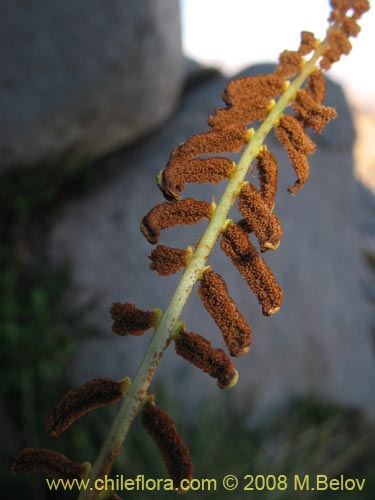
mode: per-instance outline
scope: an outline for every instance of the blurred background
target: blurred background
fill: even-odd
[[[114,338],[108,313],[112,301],[129,301],[141,308],[166,307],[178,277],[157,277],[148,268],[149,245],[139,231],[139,221],[162,197],[153,180],[175,145],[195,133],[207,130],[207,119],[215,108],[223,106],[221,94],[231,76],[271,71],[281,49],[297,49],[300,30],[311,30],[322,39],[329,10],[328,1],[180,0],[99,1],[3,0],[0,5],[0,278],[1,397],[0,418],[2,432],[1,467],[2,497],[10,500],[76,498],[76,493],[48,492],[42,476],[16,477],[9,472],[15,454],[25,446],[57,449],[75,461],[94,460],[117,408],[102,408],[78,422],[56,441],[47,437],[42,429],[44,417],[65,391],[92,378],[134,376],[150,337]],[[317,474],[366,478],[365,492],[304,492],[304,498],[371,499],[375,489],[373,420],[375,415],[374,401],[375,143],[375,82],[371,64],[374,41],[374,11],[365,14],[359,38],[354,40],[352,54],[335,65],[329,75],[326,104],[336,107],[339,115],[319,137],[311,134],[318,147],[310,161],[311,180],[295,199],[285,191],[295,177],[284,153],[273,136],[266,143],[280,161],[280,188],[275,210],[283,224],[285,237],[278,251],[265,257],[284,290],[284,307],[275,317],[263,318],[257,303],[221,251],[215,251],[209,263],[225,277],[229,290],[254,330],[254,342],[251,352],[237,363],[240,379],[235,389],[223,394],[211,379],[176,357],[172,349],[167,350],[152,388],[158,405],[168,411],[190,448],[197,477],[221,478],[226,474]],[[136,422],[114,473],[136,476],[165,477],[164,465],[154,445]],[[188,330],[205,335],[217,347],[223,347],[220,333],[194,293],[183,315]],[[204,225],[165,231],[161,243],[182,248],[197,240]],[[187,186],[186,195],[204,199],[219,198],[224,186]],[[290,499],[290,492],[253,492],[252,499]],[[166,498],[167,494],[127,492],[126,498]],[[217,498],[217,492],[188,493],[191,499]],[[227,498],[245,498],[245,492],[226,493]]]

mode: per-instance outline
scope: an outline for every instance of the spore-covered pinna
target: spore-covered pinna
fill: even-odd
[[[119,381],[96,378],[68,392],[52,410],[45,420],[45,429],[50,436],[59,437],[77,419],[94,409],[106,405],[119,405],[118,413],[95,463],[75,464],[66,457],[52,450],[27,448],[19,453],[13,465],[13,472],[42,472],[48,476],[64,478],[88,478],[93,481],[109,474],[135,417],[140,413],[143,427],[159,447],[176,492],[182,480],[189,481],[193,475],[189,451],[178,434],[171,418],[155,404],[154,397],[148,390],[159,361],[165,349],[172,343],[178,355],[215,379],[221,389],[233,388],[239,376],[230,357],[241,357],[249,351],[253,334],[250,326],[232,298],[223,277],[206,262],[217,239],[221,249],[256,296],[265,317],[277,313],[282,305],[283,293],[280,284],[260,254],[277,249],[283,237],[282,223],[274,211],[278,186],[278,161],[263,143],[265,138],[272,130],[285,150],[296,176],[295,182],[287,189],[295,195],[309,179],[308,156],[314,152],[316,146],[307,133],[308,128],[319,134],[327,123],[337,115],[333,108],[324,106],[325,84],[323,72],[351,50],[349,38],[357,36],[360,30],[358,20],[369,8],[368,0],[330,0],[331,8],[326,38],[321,42],[310,32],[302,32],[300,46],[296,51],[283,50],[273,73],[244,77],[230,81],[223,94],[224,106],[208,118],[209,131],[191,137],[173,149],[166,166],[157,177],[157,183],[166,200],[152,208],[142,219],[141,230],[149,242],[156,246],[150,256],[150,268],[163,277],[185,270],[167,309],[163,312],[158,309],[145,311],[128,302],[114,302],[110,312],[113,322],[112,330],[117,336],[142,335],[150,329],[154,330],[148,350],[138,372],[132,382],[128,377]],[[228,353],[211,345],[200,333],[188,332],[179,319],[183,306],[197,281],[199,296],[205,308],[221,331]],[[185,250],[159,244],[163,230],[180,225],[196,224],[207,219],[208,224],[201,238]],[[226,190],[216,206],[215,202],[182,197],[187,183],[217,183],[228,181]],[[80,492],[79,500],[119,498],[115,491],[100,492],[93,488]],[[230,209],[236,201],[242,218],[235,222],[227,217]],[[253,164],[257,175],[257,184],[253,184],[246,176]],[[237,164],[223,154],[244,152]]]

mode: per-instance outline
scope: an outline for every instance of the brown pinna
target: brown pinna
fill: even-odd
[[[223,233],[220,244],[223,251],[231,260],[234,265],[248,284],[253,292],[257,297],[262,309],[263,314],[267,316],[274,314],[279,311],[283,300],[283,293],[281,288],[273,274],[268,266],[258,253],[255,247],[250,241],[246,231],[242,228],[240,224],[230,224]]]
[[[199,334],[193,333],[188,333],[182,330],[175,336],[174,340],[176,353],[217,380],[218,387],[222,389],[227,389],[233,387],[236,383],[238,379],[238,374],[232,362],[222,349],[217,349],[213,348],[210,342]]]
[[[238,206],[239,210],[245,219],[248,232],[253,231],[259,241],[261,252],[265,252],[269,249],[277,249],[283,235],[283,230],[279,219],[270,209],[265,202],[261,193],[250,183],[244,182],[242,185],[238,200]]]
[[[177,226],[183,224],[191,225],[196,224],[205,218],[210,218],[212,211],[212,204],[204,201],[198,201],[191,198],[171,202],[167,202],[154,206],[143,219],[141,225],[141,231],[151,244],[155,244],[159,242],[161,230]]]
[[[186,447],[176,429],[174,422],[165,411],[157,407],[154,402],[149,400],[142,408],[141,417],[141,422],[143,427],[147,433],[153,440],[159,449],[163,458],[170,477],[173,481],[175,490],[179,489],[182,481],[189,482],[192,478],[192,462],[188,448]]]
[[[331,119],[336,118],[337,114],[333,108],[320,105],[320,104],[315,101],[310,92],[306,90],[301,90],[297,92],[296,98],[293,104],[293,108],[295,112],[295,116],[304,128],[311,127],[316,133],[320,134],[325,126]]]
[[[188,249],[184,249],[172,248],[167,246],[161,245],[157,245],[155,249],[152,252],[149,258],[151,260],[150,269],[156,271],[159,275],[166,276],[179,272],[182,267],[186,265],[190,253]]]
[[[58,479],[60,478],[69,479],[82,478],[86,476],[90,470],[91,467],[89,463],[78,464],[71,461],[64,455],[53,450],[47,449],[25,448],[16,457],[12,467],[13,473],[31,473],[38,472],[43,473],[50,477]]]
[[[53,408],[45,419],[45,431],[52,437],[58,437],[76,420],[94,409],[110,404],[115,404],[122,398],[130,381],[118,382],[110,379],[100,378],[96,378],[79,386],[67,392],[61,400]]]
[[[236,304],[230,296],[224,279],[217,273],[215,273],[211,270],[206,270],[201,279],[199,287],[199,295],[206,309],[222,332],[224,340],[231,356],[239,357],[249,351],[252,338],[252,332],[250,327],[241,313],[238,309]]]
[[[116,302],[111,305],[110,314],[113,321],[112,330],[115,333],[119,335],[133,335],[137,336],[141,335],[151,328],[155,326],[157,319],[157,311],[146,311],[139,309],[133,304]]]
[[[259,191],[264,203],[265,203],[270,210],[273,210],[275,202],[278,186],[278,164],[276,159],[272,153],[265,147],[260,150],[260,151],[256,159],[256,167],[258,172],[259,186]]]

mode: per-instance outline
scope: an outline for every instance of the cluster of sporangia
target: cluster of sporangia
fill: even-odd
[[[299,51],[284,51],[275,70],[271,74],[240,78],[230,82],[224,93],[226,108],[217,110],[209,119],[210,131],[193,136],[173,150],[166,168],[158,175],[158,184],[167,201],[152,208],[142,221],[141,230],[151,244],[158,244],[161,230],[182,224],[195,224],[205,218],[209,219],[215,209],[214,204],[189,198],[180,199],[185,183],[217,183],[231,177],[237,166],[228,158],[219,156],[207,157],[202,155],[239,152],[252,136],[247,127],[252,121],[264,121],[276,100],[288,86],[288,80],[297,74],[304,62],[303,57],[316,48],[317,42],[312,33],[303,31]],[[253,233],[258,241],[261,253],[278,247],[283,234],[280,221],[273,211],[277,191],[278,165],[276,159],[263,145],[256,159],[259,187],[243,181],[238,197],[238,207],[243,219],[236,223],[229,221],[222,228],[220,246],[257,297],[264,315],[272,315],[280,309],[283,297],[282,290],[271,271],[249,238],[249,233]],[[297,180],[288,190],[294,195],[308,179],[309,171],[307,156],[313,153],[315,146],[305,131],[309,127],[319,134],[329,120],[336,116],[335,109],[321,105],[325,95],[325,82],[321,69],[316,68],[310,75],[304,88],[297,92],[292,103],[293,114],[283,114],[275,127],[275,135],[284,147],[296,174]],[[223,278],[207,266],[200,277],[199,294],[206,309],[222,332],[225,343],[231,356],[240,357],[250,349],[252,331],[230,295]],[[104,405],[117,403],[126,393],[130,380],[116,381],[105,379],[95,379],[68,392],[47,417],[44,427],[50,436],[58,437],[77,419],[93,409]],[[192,468],[189,452],[180,438],[170,417],[154,404],[153,397],[148,396],[141,410],[143,427],[154,440],[162,453],[170,476],[176,486],[185,478],[192,478]],[[187,333],[182,326],[171,339],[178,354],[216,379],[219,387],[225,390],[236,383],[237,373],[231,360],[223,350],[213,348],[207,340],[196,333]],[[348,36],[356,36],[360,29],[356,21],[369,7],[367,0],[331,0],[332,10],[329,20],[332,24],[328,37],[328,45],[320,60],[320,68],[327,69],[351,48]],[[15,472],[43,471],[51,476],[68,478],[82,477],[88,474],[90,467],[89,463],[75,464],[62,455],[50,450],[25,449],[17,457],[13,468]],[[128,303],[113,303],[111,310],[114,333],[121,335],[140,335],[157,324],[161,314],[159,310],[143,311]],[[151,269],[162,275],[174,274],[187,265],[193,248],[179,249],[158,245],[151,253]],[[110,498],[119,498],[113,491]]]

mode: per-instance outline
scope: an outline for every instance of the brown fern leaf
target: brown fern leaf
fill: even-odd
[[[150,243],[155,244],[159,242],[161,230],[183,224],[191,225],[196,224],[205,218],[210,218],[212,210],[212,206],[209,202],[195,200],[191,198],[183,199],[171,203],[167,202],[155,206],[150,211],[143,219],[141,225],[141,231]]]
[[[268,74],[263,74],[255,76],[247,76],[238,78],[233,80],[229,83],[224,91],[223,98],[224,102],[230,107],[225,110],[219,110],[224,112],[230,115],[235,107],[245,107],[245,103],[251,110],[252,106],[251,101],[254,98],[261,97],[265,99],[269,99],[276,98],[283,90],[284,83],[283,79],[272,73]],[[210,125],[213,126],[215,122],[211,123],[215,115],[210,118]]]
[[[162,245],[158,245],[152,252],[149,258],[151,260],[150,269],[156,271],[160,275],[166,276],[171,275],[176,273],[186,264],[186,260],[188,256],[188,252],[185,248],[183,250]]]
[[[146,311],[136,308],[134,304],[116,302],[111,305],[110,314],[113,321],[112,330],[115,333],[119,335],[133,335],[137,336],[141,335],[146,331],[154,326],[156,321],[155,312],[151,311]]]
[[[318,40],[317,40],[312,32],[302,31],[301,34],[301,39],[300,46],[298,50],[298,52],[301,56],[305,56],[309,54],[316,47]]]
[[[276,249],[279,245],[281,239],[283,235],[283,231],[279,219],[272,212],[264,201],[261,194],[252,184],[245,182],[242,186],[238,199],[238,208],[245,219],[248,230],[254,232],[259,242],[262,253],[269,249]]]
[[[297,51],[286,50],[281,53],[279,57],[279,63],[274,72],[275,74],[284,79],[288,79],[294,77],[299,70],[303,62],[302,56],[308,55],[312,50],[316,47],[317,41],[313,33],[305,31],[301,32],[301,38],[300,45]]]
[[[304,131],[302,126],[298,120],[292,116],[288,115],[282,115],[277,126],[276,130],[283,130],[288,138],[287,144],[289,145],[298,152],[305,155],[312,154],[315,150],[315,144]]]
[[[343,22],[347,17],[347,13],[353,11],[352,15],[349,18],[356,20],[358,20],[365,12],[369,10],[370,6],[368,0],[330,0],[330,4],[332,8],[329,18],[329,21],[334,23]]]
[[[232,152],[239,152],[247,140],[247,131],[244,123],[232,122],[229,126],[218,129],[215,129],[205,133],[197,134],[192,136],[184,143],[178,147],[178,156],[193,158],[202,154],[206,154]]]
[[[57,479],[61,478],[66,479],[78,479],[86,476],[90,469],[90,465],[88,463],[80,464],[74,463],[65,456],[60,453],[49,449],[44,449],[26,448],[17,455],[12,467],[13,473],[29,473],[40,472]]]
[[[275,70],[275,74],[285,79],[289,79],[296,75],[300,69],[302,62],[301,52],[296,51],[284,50],[279,57],[279,64]]]
[[[360,27],[354,18],[350,18],[346,17],[342,19],[341,26],[343,33],[345,33],[347,37],[351,36],[356,37],[362,29]]]
[[[223,98],[228,107],[224,109],[218,109],[209,119],[208,123],[215,129],[219,129],[227,126],[231,123],[237,123],[243,125],[248,124],[256,120],[262,120],[267,116],[269,107],[270,100],[277,97],[283,90],[284,83],[283,79],[272,73],[267,75],[263,75],[243,77],[234,80],[229,83],[224,91]]]
[[[217,183],[229,176],[233,170],[234,166],[233,162],[227,158],[222,157],[208,158],[196,158],[202,154],[230,152],[239,152],[247,139],[247,131],[243,123],[231,123],[228,127],[200,134],[193,135],[184,143],[174,148],[170,156],[167,166],[158,176],[158,184],[165,198],[170,201],[177,200],[180,198],[180,194],[186,182]]]
[[[258,176],[260,188],[260,194],[264,202],[271,211],[273,209],[277,192],[278,184],[278,164],[276,159],[271,152],[264,148],[262,148],[256,159],[256,167],[258,172]]]
[[[351,44],[348,38],[351,36],[357,36],[360,30],[360,28],[356,21],[371,7],[367,0],[331,0],[332,10],[330,14],[329,20],[332,24],[328,37],[328,47],[324,52],[320,64],[320,68],[328,70],[332,64],[340,59],[342,54],[348,54],[351,50]]]
[[[192,464],[190,454],[188,449],[184,444],[176,429],[173,421],[166,412],[157,407],[153,402],[147,402],[142,410],[142,425],[145,430],[153,440],[159,449],[162,455],[170,477],[174,483],[174,489],[179,490],[182,479],[190,481],[192,477]]]
[[[263,314],[267,316],[277,313],[282,304],[283,296],[282,290],[268,266],[260,256],[252,243],[251,243],[245,230],[241,228],[239,224],[230,224],[225,230],[222,235],[220,244],[223,251],[232,261],[232,262],[246,281],[253,292],[257,297],[262,309]]]
[[[116,403],[123,397],[123,387],[121,383],[110,379],[96,378],[79,386],[67,392],[59,403],[54,407],[46,418],[44,424],[46,432],[52,437],[59,437],[74,421],[88,413],[94,409],[107,405]]]
[[[328,70],[334,62],[336,62],[340,60],[342,54],[349,54],[351,50],[352,46],[345,32],[338,30],[331,33],[328,38],[330,45],[328,49],[324,53],[324,55],[320,63],[321,68]]]
[[[323,72],[319,68],[315,68],[312,72],[308,78],[306,83],[305,90],[310,94],[313,99],[317,104],[321,104],[324,100],[326,93],[326,83],[325,78]]]
[[[182,159],[170,162],[166,168],[161,173],[159,185],[166,199],[170,201],[180,198],[180,193],[185,189],[185,183],[210,183],[215,184],[220,182],[225,179],[230,177],[235,167],[233,161],[228,158],[222,157],[214,157],[205,159],[204,158]]]
[[[256,120],[262,120],[267,116],[271,99],[276,97],[282,92],[284,83],[283,79],[274,74],[252,77],[244,77],[231,81],[225,90],[223,98],[227,105],[226,109],[219,109],[209,118],[208,122],[212,129],[208,133],[194,135],[184,143],[173,150],[166,167],[159,176],[159,186],[167,200],[178,200],[186,182],[216,183],[232,175],[234,164],[227,158],[220,157],[206,158],[197,158],[203,154],[234,152],[239,152],[248,139],[246,125]]]
[[[174,338],[176,353],[217,380],[218,387],[222,389],[227,389],[235,385],[238,375],[232,362],[222,349],[214,349],[209,341],[203,337],[195,333],[186,333],[183,329],[175,340]]]
[[[220,329],[231,356],[239,357],[249,351],[252,338],[252,333],[250,328],[245,319],[238,309],[236,304],[230,296],[225,282],[220,275],[210,270],[206,270],[203,275],[199,287],[199,295],[206,309],[212,317],[217,325]]]
[[[295,101],[293,103],[293,108],[295,112],[295,117],[302,125],[305,128],[309,127],[319,134],[321,133],[324,127],[331,119],[336,118],[337,114],[334,108],[322,106],[315,102],[310,93],[304,89],[297,92]]]
[[[307,157],[308,154],[312,154],[315,149],[315,145],[305,132],[300,122],[295,118],[289,115],[282,115],[278,125],[275,130],[275,134],[278,139],[283,145],[290,160],[293,168],[297,176],[297,180],[294,185],[288,188],[289,192],[294,194],[305,184],[309,177],[309,167]]]

